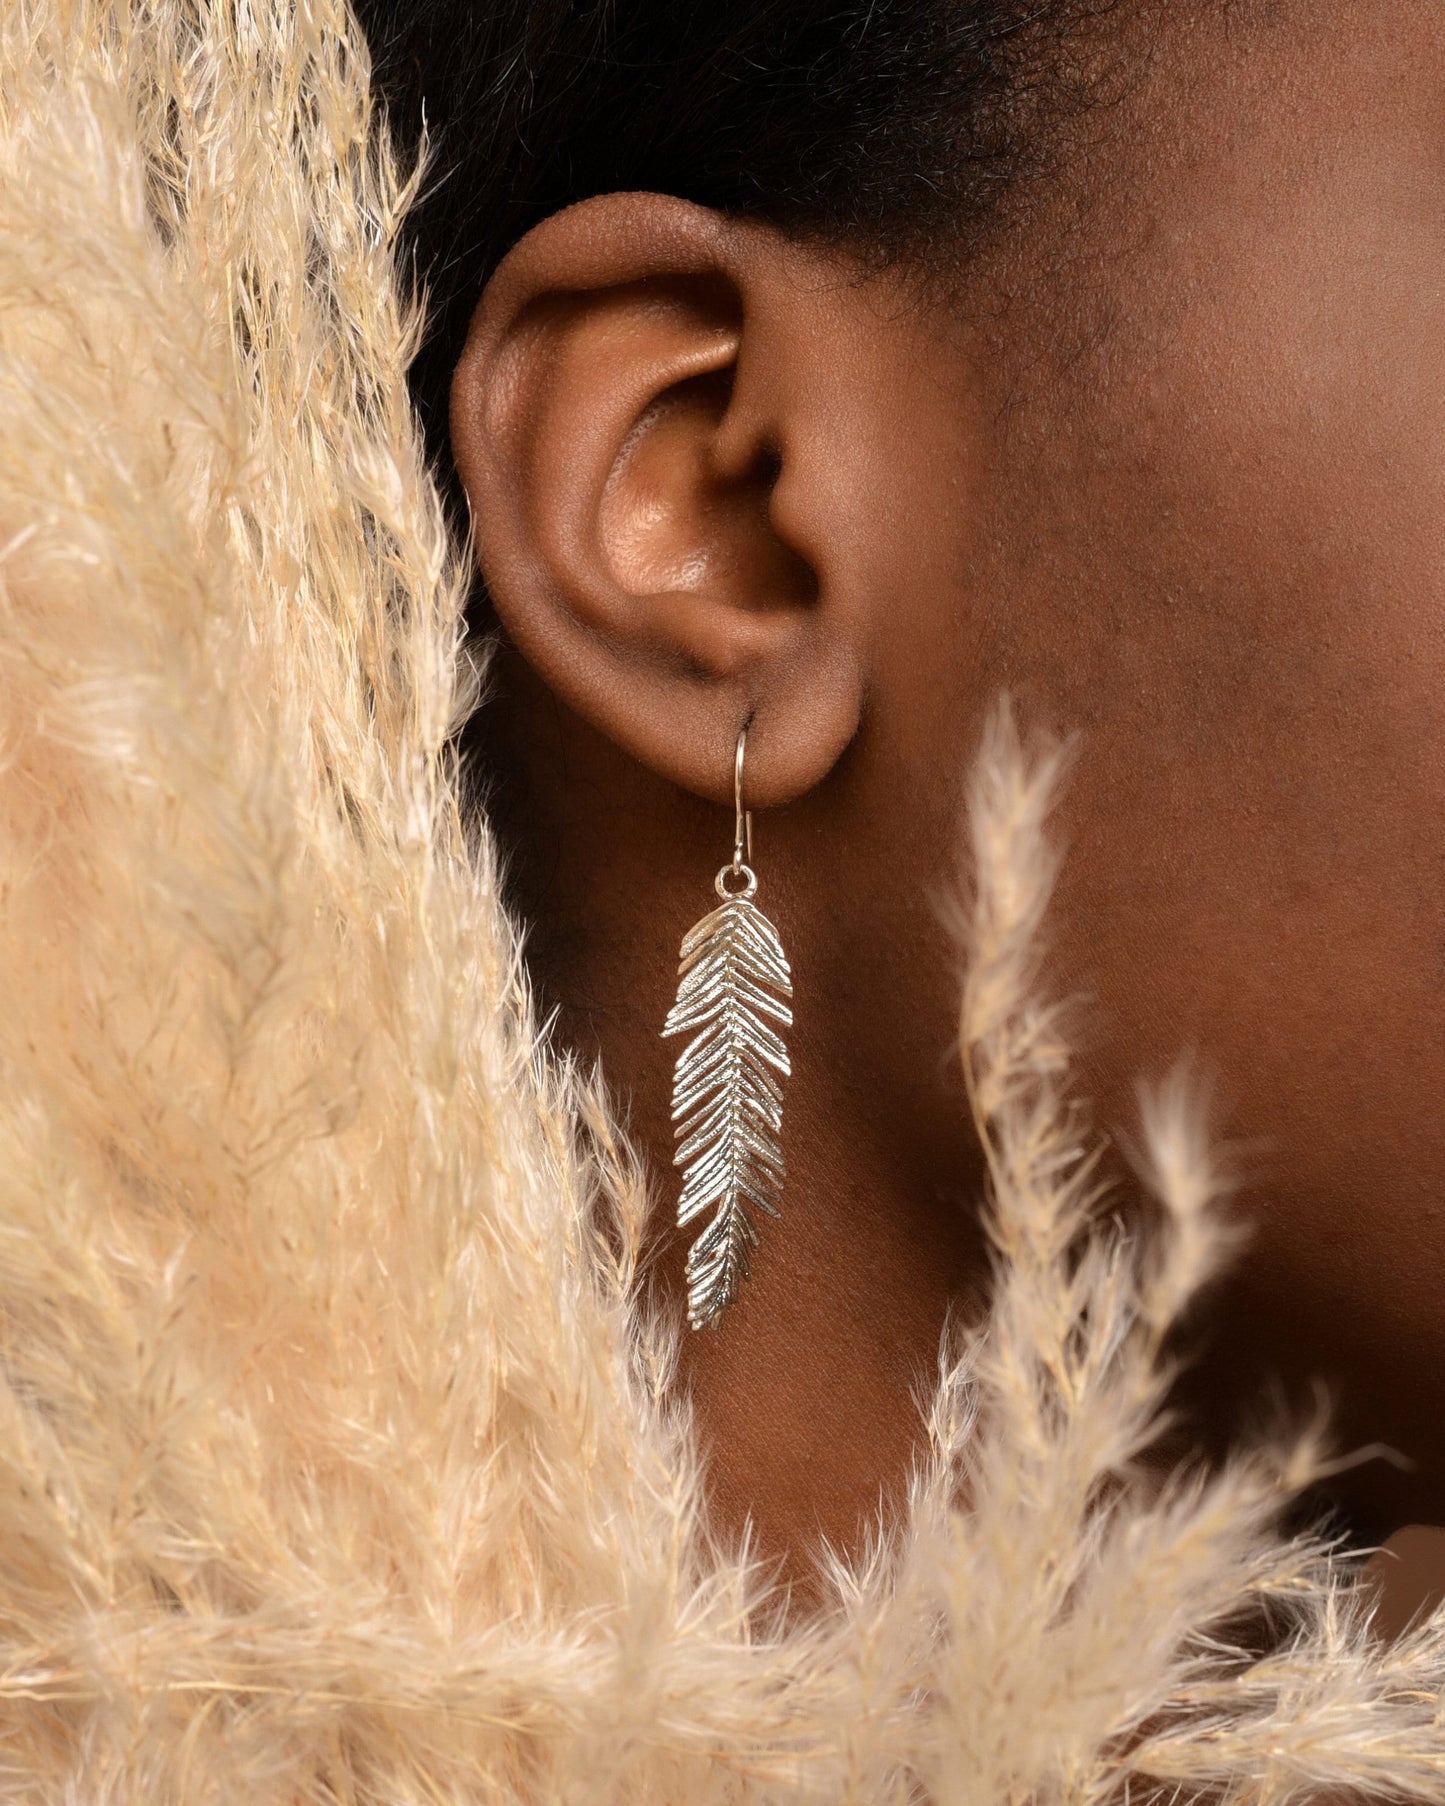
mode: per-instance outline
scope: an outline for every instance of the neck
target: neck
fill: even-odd
[[[736,1537],[751,1519],[759,1553],[807,1593],[810,1546],[855,1549],[870,1522],[896,1517],[923,1426],[917,1397],[929,1395],[948,1312],[973,1314],[985,1266],[976,1209],[981,1174],[966,1130],[956,1068],[948,1060],[954,966],[943,929],[920,900],[917,931],[938,938],[939,1012],[927,1021],[881,1020],[852,980],[858,960],[888,961],[831,908],[826,872],[809,866],[831,837],[782,813],[755,818],[758,902],[777,924],[794,970],[794,1014],[782,1138],[788,1171],[779,1220],[763,1219],[751,1277],[716,1327],[685,1333],[676,1384],[692,1402],[716,1531]],[[552,700],[517,657],[504,649],[496,671],[498,697],[476,717],[474,752],[481,770],[497,775],[488,801],[510,875],[511,905],[528,930],[528,964],[544,1009],[556,1009],[560,1040],[586,1059],[596,1057],[654,1183],[648,1272],[669,1307],[682,1312],[686,1250],[698,1227],[677,1229],[670,1086],[677,1047],[658,1034],[675,993],[679,940],[715,903],[713,876],[731,855],[732,814],[682,794],[638,767]],[[906,1074],[936,1070],[936,1096],[919,1098]],[[921,1056],[907,1044],[922,1036],[931,1043]]]

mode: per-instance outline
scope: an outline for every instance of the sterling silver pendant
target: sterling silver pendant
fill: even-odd
[[[739,740],[736,771],[738,823],[733,864],[722,867],[714,883],[722,904],[696,924],[682,940],[678,997],[664,1024],[663,1036],[692,1035],[676,1062],[672,1113],[678,1145],[674,1161],[685,1173],[676,1219],[681,1228],[709,1210],[712,1218],[693,1244],[687,1260],[688,1318],[694,1330],[716,1321],[737,1296],[759,1236],[750,1209],[775,1217],[786,1171],[781,1148],[782,1080],[791,1074],[787,1050],[778,1029],[792,1026],[791,972],[775,926],[753,901],[758,878],[742,857],[745,822],[751,855],[751,823],[741,807],[743,732]]]

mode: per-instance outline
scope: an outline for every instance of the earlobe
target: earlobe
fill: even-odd
[[[751,795],[760,807],[785,801],[821,780],[854,734],[862,698],[862,665],[858,615],[829,589],[826,504],[811,518],[805,488],[825,466],[789,417],[786,387],[769,379],[769,362],[787,356],[787,299],[760,240],[707,210],[661,195],[611,195],[576,206],[536,227],[501,265],[480,301],[452,386],[452,447],[472,511],[480,568],[499,617],[525,658],[568,706],[675,783],[726,801],[738,729],[749,721]]]

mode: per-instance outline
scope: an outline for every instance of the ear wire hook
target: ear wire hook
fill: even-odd
[[[733,861],[718,869],[712,885],[719,902],[681,940],[677,1001],[665,1019],[662,1038],[688,1037],[675,1065],[672,1098],[676,1164],[686,1171],[676,1210],[679,1229],[706,1213],[709,1220],[689,1250],[686,1263],[687,1317],[694,1330],[715,1323],[736,1298],[760,1236],[752,1212],[776,1217],[786,1173],[780,1131],[783,1083],[791,1075],[791,1061],[781,1032],[793,1026],[791,969],[776,927],[756,904],[757,874],[742,858],[752,856],[751,821],[744,793],[747,724],[737,739],[734,770],[735,834]]]
[[[745,862],[743,853],[746,848],[746,862],[750,867],[753,855],[752,830],[752,812],[743,808],[743,779],[745,750],[748,728],[746,723],[739,734],[735,757],[735,842],[732,868],[733,874],[739,874]]]

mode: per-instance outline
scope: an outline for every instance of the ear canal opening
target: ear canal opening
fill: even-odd
[[[779,537],[772,516],[772,495],[783,469],[782,455],[772,442],[759,445],[742,468],[719,471],[709,452],[732,398],[737,366],[729,364],[679,379],[657,395],[639,415],[620,447],[600,501],[598,521],[609,564],[620,587],[638,594],[666,592],[724,595],[739,608],[808,607],[817,601],[819,584],[811,563]]]

